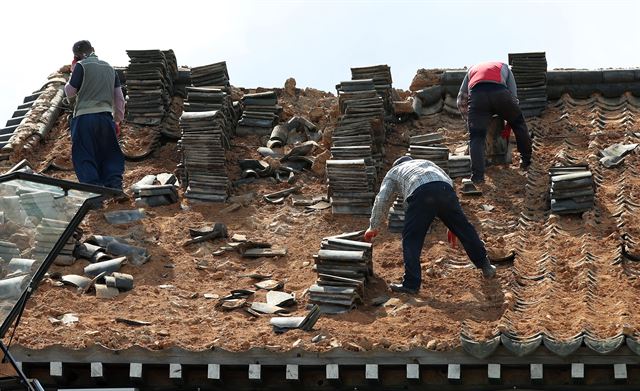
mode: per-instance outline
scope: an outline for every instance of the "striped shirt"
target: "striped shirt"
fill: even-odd
[[[432,182],[443,182],[447,183],[453,187],[453,183],[450,177],[438,166],[431,161],[420,159],[414,159],[400,164],[390,169],[385,176],[381,184],[380,190],[376,197],[372,210],[370,221],[370,229],[377,229],[381,224],[384,217],[387,213],[392,202],[397,194],[402,195],[405,201],[421,185]]]

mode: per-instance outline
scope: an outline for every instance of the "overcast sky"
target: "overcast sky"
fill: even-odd
[[[395,88],[407,89],[418,68],[462,67],[486,60],[506,60],[509,52],[546,51],[549,67],[599,68],[604,67],[639,67],[640,63],[638,16],[640,12],[640,2],[618,0],[492,1],[411,1],[407,0],[369,1],[342,0],[326,1],[241,1],[216,1],[112,0],[105,3],[31,0],[27,1],[3,1],[0,6],[4,18],[0,24],[3,58],[0,65],[0,128],[26,95],[40,88],[48,75],[72,59],[71,47],[76,40],[87,39],[91,41],[99,57],[114,65],[125,66],[129,63],[125,49],[174,49],[179,65],[198,66],[226,60],[232,85],[246,87],[280,87],[288,77],[295,77],[298,87],[313,87],[333,92],[337,82],[350,79],[349,66],[390,64]]]

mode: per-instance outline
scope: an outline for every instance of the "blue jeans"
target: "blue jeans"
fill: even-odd
[[[420,257],[426,234],[433,220],[437,217],[458,237],[470,259],[476,267],[480,268],[488,262],[486,250],[475,229],[465,215],[454,190],[447,182],[432,182],[419,186],[407,199],[408,206],[405,215],[404,227],[402,237],[405,272],[402,285],[410,289],[418,289],[421,284],[421,278]]]
[[[91,184],[122,190],[122,178],[124,171],[124,156],[120,148],[115,132],[115,124],[111,114],[107,112],[86,114],[75,117],[71,120],[72,160],[75,172],[79,182]]]
[[[479,83],[472,88],[469,95],[469,114],[468,118],[470,141],[470,155],[472,162],[472,181],[484,181],[485,161],[485,148],[487,128],[493,114],[498,114],[510,124],[515,135],[517,147],[523,163],[527,164],[531,163],[532,143],[523,114],[517,102],[509,90],[503,85],[492,83]]]

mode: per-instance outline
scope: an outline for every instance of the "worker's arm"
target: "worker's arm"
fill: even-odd
[[[459,91],[457,98],[457,106],[462,116],[466,119],[468,115],[468,95],[469,97],[468,84],[469,78],[467,73],[464,78]]]
[[[508,73],[506,80],[506,83],[509,90],[516,100],[517,101],[518,101],[517,88],[514,75],[509,67],[505,65],[507,67]]]
[[[384,217],[389,210],[392,198],[396,193],[396,182],[388,175],[386,175],[381,184],[379,192],[376,197],[372,209],[369,230],[377,230],[381,224]]]
[[[114,122],[119,123],[124,119],[125,105],[125,101],[122,90],[120,81],[118,76],[116,72],[115,78],[114,89]]]
[[[67,97],[72,97],[76,95],[79,90],[81,86],[84,75],[84,72],[82,64],[76,63],[70,79],[64,88],[65,93]]]

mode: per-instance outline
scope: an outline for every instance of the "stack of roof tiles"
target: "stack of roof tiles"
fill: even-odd
[[[553,167],[550,169],[551,183],[550,195],[551,201],[551,212],[557,214],[566,214],[581,213],[593,208],[595,195],[592,174],[586,166],[571,166],[567,167]]]
[[[448,174],[451,178],[466,177],[471,177],[471,159],[469,155],[449,155],[448,164]]]
[[[370,214],[373,201],[378,174],[382,167],[383,146],[384,138],[384,107],[383,100],[376,91],[372,80],[343,81],[337,87],[341,115],[335,130],[332,134],[331,160],[327,161],[328,190],[332,205],[332,213],[337,214]]]
[[[391,95],[392,91],[392,78],[390,68],[388,65],[375,65],[377,66],[359,67],[351,68],[352,80],[372,80],[375,86],[375,89],[383,99],[385,112],[391,114],[393,113],[393,100]]]
[[[409,155],[415,159],[423,159],[428,160],[434,163],[448,173],[449,169],[449,149],[444,146],[440,147],[432,146],[410,145],[409,150]]]
[[[213,86],[227,90],[230,86],[230,80],[227,68],[226,61],[216,63],[197,67],[193,67],[191,70],[191,81],[194,86]]]
[[[395,200],[389,211],[388,220],[388,228],[389,232],[399,233],[403,231],[405,215],[405,209],[403,196],[398,195]]]
[[[229,138],[235,134],[237,122],[237,114],[229,93],[230,83],[225,61],[191,69],[191,79],[193,86],[186,87],[187,100],[184,104],[185,111],[180,119],[182,137],[179,143],[179,148],[182,153],[182,161],[180,165],[182,182],[187,186],[185,194],[188,198],[206,201],[225,201],[228,195],[229,183],[225,162],[225,151],[229,146]]]
[[[370,215],[375,195],[374,189],[375,185],[375,168],[366,164],[365,159],[354,159],[340,160],[332,159],[327,161],[327,170],[328,192],[332,207],[332,213],[341,214]]]
[[[517,86],[517,92],[521,108],[525,117],[539,116],[545,108],[547,104],[547,64],[545,52],[536,52],[534,53],[510,53],[508,57]]]
[[[323,238],[320,251],[315,256],[315,268],[318,274],[318,280],[309,289],[309,298],[310,302],[318,304],[323,312],[341,312],[354,308],[357,304],[362,302],[364,295],[364,286],[369,277],[373,275],[372,244],[355,240],[361,233],[355,233]]]
[[[232,125],[224,115],[222,109],[213,111],[191,112],[184,112],[180,119],[180,125],[182,129],[182,137],[178,144],[182,155],[182,161],[179,167],[182,171],[182,180],[186,185],[185,196],[194,200],[224,202],[228,196],[229,182],[225,162],[225,150],[229,145],[229,135]]]
[[[277,124],[278,116],[281,107],[277,105],[277,97],[275,91],[267,91],[265,92],[247,94],[242,97],[242,106],[243,108],[242,115],[238,123],[238,133],[242,135],[256,134],[259,135],[270,135],[275,124]]]
[[[35,229],[35,244],[31,252],[31,257],[42,262],[52,250],[55,244],[67,228],[68,222],[54,219],[42,218]],[[75,260],[73,253],[75,247],[78,243],[76,239],[71,237],[67,242],[59,253],[56,258],[56,264],[67,265],[72,264]]]
[[[424,159],[429,160],[436,164],[448,173],[449,149],[444,144],[444,139],[441,133],[435,132],[410,137],[409,155],[416,159]]]
[[[127,120],[132,123],[143,125],[161,125],[170,101],[171,93],[171,81],[170,70],[165,53],[160,50],[126,50],[131,62],[126,70],[127,102]]]

